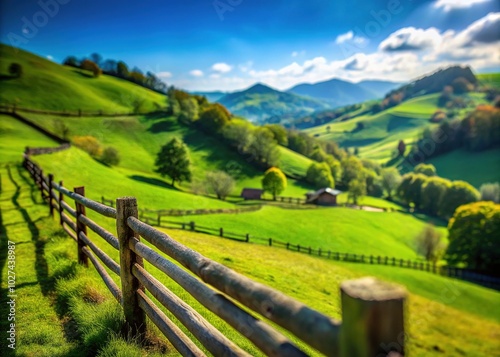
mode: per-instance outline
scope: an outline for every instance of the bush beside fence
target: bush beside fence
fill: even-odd
[[[306,356],[302,350],[279,331],[266,322],[255,317],[249,310],[271,321],[326,356],[363,356],[386,355],[393,349],[396,353],[390,355],[404,355],[405,349],[404,342],[394,345],[404,333],[404,306],[407,294],[402,288],[369,278],[343,282],[341,288],[342,311],[343,319],[342,324],[271,288],[253,281],[179,243],[168,235],[139,220],[136,198],[131,197],[117,198],[116,209],[86,198],[84,187],[76,187],[72,192],[64,187],[62,181],[56,182],[52,174],[44,175],[43,171],[25,155],[24,166],[29,172],[53,216],[58,212],[60,224],[64,230],[76,243],[79,263],[88,266],[90,261],[114,297],[122,305],[128,331],[140,341],[146,332],[146,317],[153,322],[183,356],[201,356],[205,355],[163,312],[144,292],[148,291],[165,308],[169,310],[212,355],[219,356],[250,356],[216,329],[195,310],[179,298],[145,269],[143,261],[147,261],[171,278],[205,307],[216,314],[268,356]],[[86,215],[86,208],[116,220],[117,234],[113,234],[100,226]],[[102,238],[115,249],[119,251],[119,262],[114,261],[93,242],[87,228]],[[188,269],[189,273],[167,259],[160,252],[167,255]],[[119,287],[104,266],[121,278]],[[67,200],[75,201],[75,208],[71,207]],[[142,243],[141,238],[147,241],[149,245]]]

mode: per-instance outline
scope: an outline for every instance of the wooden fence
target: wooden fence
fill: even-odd
[[[253,281],[179,243],[168,235],[139,220],[136,198],[131,197],[117,198],[116,209],[86,198],[84,187],[76,187],[72,192],[64,187],[62,181],[56,182],[52,174],[46,174],[25,155],[24,165],[39,188],[41,195],[47,202],[52,216],[57,212],[62,229],[76,242],[79,263],[87,266],[91,262],[114,297],[122,306],[128,331],[140,340],[146,332],[146,317],[151,320],[183,356],[205,356],[204,352],[147,296],[146,291],[153,296],[181,322],[207,351],[216,356],[251,356],[227,338],[196,311],[173,293],[144,268],[144,259],[172,279],[205,307],[226,322],[268,356],[306,356],[307,354],[281,332],[283,328],[314,349],[327,356],[372,356],[387,355],[392,351],[391,357],[405,354],[405,309],[406,291],[402,288],[369,278],[343,282],[341,286],[342,324],[271,288]],[[101,227],[87,216],[86,209],[116,220],[116,235]],[[119,262],[115,261],[99,248],[90,237],[88,228],[119,252]],[[185,271],[163,255],[167,255],[185,267],[190,272]],[[105,266],[119,277],[120,287],[113,279]],[[256,313],[280,327],[276,329],[267,322],[256,317]],[[75,202],[75,208],[70,207],[69,200]],[[144,245],[141,238],[150,243]]]
[[[285,242],[269,237],[261,237],[248,233],[237,233],[229,231],[222,227],[209,227],[200,225],[193,221],[185,222],[171,221],[149,216],[143,216],[143,220],[148,224],[169,228],[187,230],[216,236],[241,242],[261,244],[307,254],[338,261],[381,265],[418,270],[472,282],[495,289],[500,290],[500,278],[487,275],[480,272],[468,269],[436,264],[427,261],[406,259],[377,255],[360,254],[334,251],[322,248],[314,248],[307,246]]]

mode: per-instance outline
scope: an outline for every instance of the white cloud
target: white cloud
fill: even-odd
[[[170,78],[174,75],[170,72],[166,72],[167,71],[163,72],[159,72],[155,74],[160,78]]]
[[[369,41],[367,39],[361,36],[355,36],[353,31],[349,31],[345,33],[337,36],[335,42],[337,44],[343,44],[347,42],[356,43],[354,44],[361,45],[365,44]]]
[[[191,76],[196,77],[203,77],[204,74],[203,71],[199,70],[200,69],[195,69],[189,72]]]
[[[49,55],[47,55],[46,58],[51,61],[53,61],[53,56]]]
[[[464,9],[469,8],[477,4],[488,2],[491,0],[438,0],[434,3],[434,7],[439,9],[440,8],[447,12],[458,9]]]
[[[291,57],[295,58],[296,57],[303,56],[307,53],[306,52],[305,50],[301,51],[294,51],[291,53]]]
[[[245,63],[243,63],[238,66],[241,72],[245,73],[249,71],[253,66],[253,61],[248,61]]]
[[[221,75],[217,73],[213,73],[215,74],[211,74],[210,77],[210,78],[214,79],[218,79],[221,78]]]
[[[222,63],[216,63],[211,67],[213,71],[220,73],[227,73],[231,71],[232,70],[232,66],[231,66],[226,63],[220,62]]]
[[[417,50],[421,50],[438,46],[442,42],[442,37],[440,33],[436,28],[432,27],[426,30],[413,27],[405,27],[407,28],[402,28],[393,33],[379,44],[379,49],[383,51],[394,51]]]

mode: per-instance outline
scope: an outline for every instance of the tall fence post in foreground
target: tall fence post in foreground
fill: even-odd
[[[49,174],[48,177],[49,199],[49,205],[50,213],[51,217],[54,217],[54,210],[52,192],[52,183],[54,179],[54,178],[53,174]]]
[[[85,243],[81,240],[80,235],[80,231],[87,236],[87,231],[86,227],[83,223],[78,220],[79,216],[86,215],[86,210],[85,206],[75,201],[76,209],[76,232],[78,252],[78,263],[88,267],[88,259],[87,255],[82,251],[83,247],[85,247]],[[85,196],[85,187],[75,187],[74,192],[82,196]]]
[[[62,228],[64,222],[62,217],[63,213],[63,207],[61,203],[64,199],[64,196],[62,192],[59,192],[59,212],[60,224]],[[62,187],[63,187],[63,180],[59,181],[59,186]]]
[[[129,247],[129,243],[132,238],[140,239],[139,235],[128,226],[127,221],[129,217],[138,217],[137,200],[133,197],[124,197],[116,199],[116,224],[120,250],[120,273],[122,288],[122,305],[124,312],[126,323],[126,333],[131,333],[132,336],[138,336],[140,341],[146,332],[146,319],[144,311],[139,307],[137,291],[145,289],[132,272],[132,268],[135,264],[144,267],[142,258],[134,253]]]
[[[399,286],[380,281],[374,278],[369,277],[361,279],[346,281],[341,284],[342,320],[340,347],[342,357],[352,356],[367,357],[386,355],[393,351],[401,356],[405,356],[405,304],[407,293],[405,289]]]

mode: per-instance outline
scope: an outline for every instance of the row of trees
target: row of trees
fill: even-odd
[[[165,94],[167,90],[167,85],[153,73],[149,71],[145,73],[137,67],[130,69],[128,65],[124,62],[111,59],[103,60],[102,56],[94,52],[89,58],[84,57],[80,59],[74,56],[68,56],[63,62],[63,64],[71,67],[80,68],[92,72],[94,77],[98,77],[102,73],[127,80],[134,83],[152,90]]]

